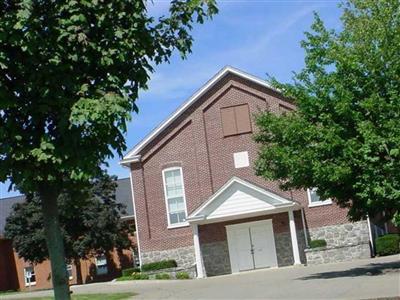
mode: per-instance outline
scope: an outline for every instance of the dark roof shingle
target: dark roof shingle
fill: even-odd
[[[0,199],[0,236],[4,236],[4,229],[6,222],[7,217],[9,216],[12,210],[13,205],[17,203],[21,203],[25,201],[25,195],[21,195],[19,196],[12,197]]]
[[[126,207],[125,209],[126,213],[121,215],[124,217],[133,217],[134,215],[132,196],[131,188],[130,183],[130,178],[126,178],[117,180],[116,197],[116,202],[124,204]],[[21,195],[22,196],[18,196],[0,199],[0,236],[4,236],[4,229],[6,222],[7,217],[9,216],[12,210],[13,205],[17,203],[21,203],[25,201],[25,196]]]

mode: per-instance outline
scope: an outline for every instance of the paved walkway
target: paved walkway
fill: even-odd
[[[133,292],[137,294],[133,299],[372,299],[400,297],[400,255],[343,263],[313,266],[288,267],[278,269],[260,270],[232,275],[222,276],[204,279],[181,281],[137,281],[100,283],[71,287],[75,294],[125,292]],[[50,291],[42,291],[44,292],[22,293],[4,297],[3,299],[30,298],[34,295],[39,296],[51,295]]]

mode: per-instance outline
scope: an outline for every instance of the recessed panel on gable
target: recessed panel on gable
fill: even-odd
[[[208,213],[208,218],[219,217],[230,215],[234,215],[262,210],[274,209],[274,207],[271,203],[275,202],[276,200],[256,191],[249,189],[238,184],[234,184],[218,197],[221,199],[216,199],[216,204],[213,210]]]

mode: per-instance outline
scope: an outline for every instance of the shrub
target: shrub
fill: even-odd
[[[130,277],[134,280],[145,280],[149,279],[149,275],[144,273],[133,273]]]
[[[186,272],[179,272],[177,273],[176,274],[176,279],[190,279],[190,277],[188,273]]]
[[[123,276],[116,279],[118,281],[138,280],[145,280],[149,279],[149,275],[142,273],[132,273],[131,275],[127,276]]]
[[[169,274],[165,273],[160,273],[155,275],[155,279],[162,280],[166,280],[171,279],[171,276]]]
[[[164,269],[169,268],[177,267],[177,264],[175,260],[162,260],[164,261],[152,262],[154,263],[143,264],[141,268],[142,271],[151,271]]]
[[[140,272],[140,268],[128,268],[123,270],[122,271],[122,275],[123,277],[130,276],[134,273],[138,273]]]
[[[376,251],[377,255],[382,256],[400,253],[400,235],[394,234],[389,234],[376,238],[375,242],[376,246]]]
[[[309,248],[314,248],[325,247],[327,244],[325,240],[323,239],[320,239],[316,240],[311,240],[309,246],[311,247]]]

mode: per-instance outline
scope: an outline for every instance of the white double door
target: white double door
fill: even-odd
[[[260,221],[238,224],[227,226],[228,244],[232,270],[233,273],[248,270],[260,268],[274,267],[277,266],[277,259],[271,219]]]

